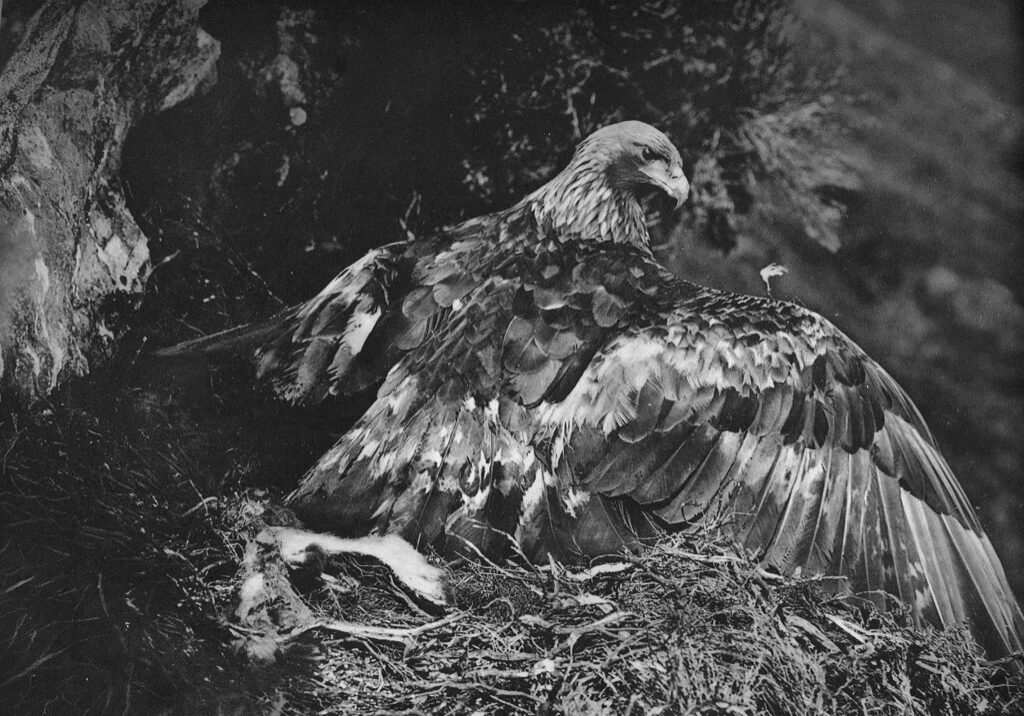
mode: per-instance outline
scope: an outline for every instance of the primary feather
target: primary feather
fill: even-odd
[[[636,121],[605,127],[584,141],[564,172],[506,211],[468,221],[426,239],[381,247],[341,273],[317,297],[261,326],[226,336],[237,344],[256,345],[258,371],[288,400],[305,405],[379,384],[376,399],[367,412],[309,472],[289,501],[311,526],[346,534],[397,533],[422,547],[497,560],[522,551],[529,559],[577,561],[640,546],[659,534],[714,519],[744,548],[780,571],[847,576],[852,589],[886,608],[888,592],[908,603],[915,620],[946,626],[966,622],[993,655],[1019,651],[1024,641],[1024,619],[989,540],[918,411],[892,378],[828,321],[796,305],[721,292],[679,280],[654,260],[637,194],[654,185],[682,201],[688,189],[678,152],[661,132]],[[218,344],[216,336],[199,345],[205,351]]]

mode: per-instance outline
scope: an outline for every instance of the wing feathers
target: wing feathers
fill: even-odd
[[[702,463],[688,476],[684,472],[676,474],[685,475],[676,495],[668,504],[654,511],[657,516],[669,523],[676,524],[689,522],[701,515],[710,507],[713,499],[724,484],[734,465],[743,463],[756,446],[756,437],[746,441],[743,434],[735,433],[721,433],[719,439],[715,443]]]
[[[837,536],[835,528],[836,522],[841,519],[843,505],[839,498],[845,495],[845,486],[848,475],[836,467],[838,450],[828,449],[827,456],[822,459],[821,493],[817,504],[812,511],[812,518],[806,540],[802,546],[806,551],[801,561],[804,567],[813,572],[819,573],[825,570],[831,562]]]
[[[786,506],[791,488],[796,479],[796,466],[800,458],[798,451],[787,446],[781,449],[772,464],[763,483],[761,491],[751,512],[743,543],[746,549],[762,558],[771,544],[782,513]]]
[[[846,575],[852,589],[884,608],[892,603],[885,591],[910,603],[916,619],[950,625],[968,619],[980,641],[1001,653],[1021,647],[1024,621],[987,538],[916,408],[893,380],[827,321],[797,306],[703,289],[669,277],[646,253],[627,247],[535,237],[500,251],[471,237],[490,225],[469,223],[452,234],[463,238],[403,262],[388,253],[352,269],[289,324],[293,331],[265,352],[266,367],[295,395],[314,401],[333,391],[352,389],[363,353],[379,352],[394,365],[368,414],[319,462],[292,499],[305,515],[344,530],[396,531],[450,553],[497,559],[510,555],[515,539],[526,558],[574,561],[635,548],[658,531],[711,521],[730,531],[737,542],[780,571]],[[506,222],[496,232],[507,239],[526,228]]]

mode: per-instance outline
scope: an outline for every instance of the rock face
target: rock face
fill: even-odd
[[[43,4],[28,22],[21,43],[0,74],[0,258],[0,401],[30,402],[49,393],[65,377],[85,373],[90,359],[108,350],[117,327],[106,322],[103,308],[117,296],[130,298],[143,290],[150,266],[147,241],[127,208],[119,178],[121,148],[128,130],[139,118],[168,108],[192,95],[214,68],[220,45],[198,27],[197,14],[204,0],[95,0],[84,2],[53,0]]]

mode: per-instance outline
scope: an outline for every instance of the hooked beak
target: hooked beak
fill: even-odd
[[[682,206],[689,194],[690,185],[686,177],[681,168],[675,168],[671,174],[659,171],[649,171],[645,168],[640,170],[649,177],[652,183],[660,188],[675,200],[675,209],[677,210]]]

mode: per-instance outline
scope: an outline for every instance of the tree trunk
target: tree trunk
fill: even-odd
[[[215,67],[220,45],[198,26],[197,15],[205,0],[49,0],[30,19],[21,42],[0,75],[0,397],[28,403],[49,393],[65,378],[86,373],[91,362],[109,353],[115,332],[105,324],[103,306],[113,296],[131,297],[142,292],[150,267],[147,241],[126,206],[119,180],[121,149],[128,131],[141,116],[166,109],[190,96]]]

